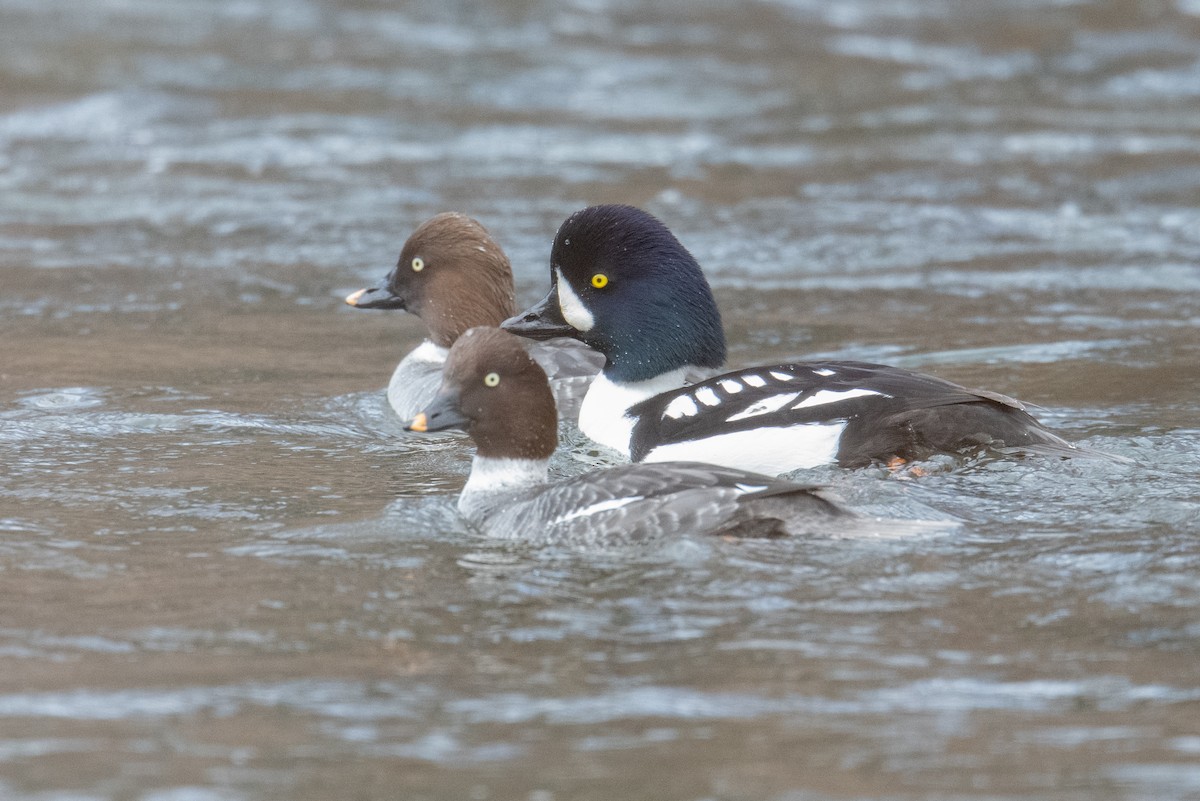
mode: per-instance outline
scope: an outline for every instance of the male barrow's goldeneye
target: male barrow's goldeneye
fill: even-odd
[[[503,537],[582,544],[631,543],[677,533],[726,533],[744,536],[772,536],[816,531],[836,517],[856,518],[822,496],[819,489],[740,470],[691,462],[622,465],[553,483],[547,482],[547,466],[557,444],[556,408],[544,371],[528,355],[517,337],[495,328],[473,328],[451,347],[439,392],[427,410],[414,418],[408,429],[422,432],[464,427],[478,448],[457,507],[468,521],[486,534]]]
[[[505,329],[533,339],[572,336],[603,353],[607,363],[583,400],[578,425],[588,437],[637,461],[698,460],[774,474],[831,463],[847,467],[912,460],[983,446],[1007,446],[1066,453],[1074,447],[1039,424],[1017,400],[894,367],[846,361],[824,361],[769,365],[728,372],[682,388],[681,373],[688,367],[718,367],[725,361],[726,345],[720,316],[709,286],[694,258],[660,221],[642,210],[620,204],[581,209],[562,224],[552,245],[550,293],[537,306],[504,322]]]
[[[397,415],[407,422],[430,402],[437,390],[448,349],[463,331],[477,325],[496,325],[515,312],[512,272],[508,258],[482,225],[464,214],[451,212],[435,215],[417,228],[403,246],[397,265],[378,286],[358,290],[344,299],[348,305],[364,309],[402,309],[414,313],[426,324],[429,338],[403,358],[394,371],[387,389],[387,400]],[[568,338],[533,346],[530,351],[551,377],[563,415],[574,415],[589,383],[602,366],[603,357]]]

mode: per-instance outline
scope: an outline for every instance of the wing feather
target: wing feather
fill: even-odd
[[[625,465],[594,474],[578,476],[547,488],[526,503],[521,518],[550,521],[540,536],[551,539],[584,542],[637,542],[659,537],[716,530],[735,518],[745,501],[776,496],[810,496],[819,500],[801,511],[819,509],[827,514],[838,514],[838,508],[818,495],[817,488],[740,470],[699,463],[677,462]],[[585,514],[563,514],[562,510],[595,510]]]
[[[629,412],[638,420],[631,438],[631,455],[634,460],[644,458],[654,447],[756,428],[785,427],[842,420],[899,421],[916,412],[966,404],[989,406],[1001,417],[1010,417],[1015,411],[1021,425],[1040,427],[1020,402],[998,393],[967,388],[943,379],[890,366],[850,361],[818,361],[747,368],[714,377],[695,385],[666,392],[635,405]],[[679,410],[692,407],[681,401],[671,408],[673,400],[693,398],[696,413],[680,415]],[[695,393],[703,391],[709,403],[700,403]],[[714,394],[718,403],[710,403]]]

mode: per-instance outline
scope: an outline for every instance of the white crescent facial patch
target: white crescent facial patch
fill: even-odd
[[[594,325],[594,319],[591,313],[564,277],[560,269],[555,267],[560,311],[565,321],[578,331],[585,332],[591,330]]]

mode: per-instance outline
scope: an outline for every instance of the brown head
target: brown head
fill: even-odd
[[[496,326],[515,312],[512,272],[508,257],[479,222],[461,213],[449,212],[434,216],[420,225],[405,242],[396,265],[380,285],[355,292],[346,298],[347,304],[360,308],[404,309],[420,317],[426,325],[435,344],[449,348],[466,329],[477,326]]]
[[[549,459],[557,445],[557,417],[554,399],[545,372],[528,354],[519,338],[497,328],[477,327],[466,331],[451,348],[443,370],[442,384],[436,397],[427,410],[412,421],[407,429],[415,431],[433,431],[455,428],[464,428],[476,443],[478,455],[492,458]]]

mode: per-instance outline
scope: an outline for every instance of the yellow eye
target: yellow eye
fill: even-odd
[[[494,372],[489,372],[484,378],[485,385],[489,387],[496,387],[500,382],[500,377],[498,373]]]
[[[596,273],[591,280],[592,286],[598,289],[604,288],[608,283],[608,276],[602,273]]]
[[[419,272],[424,269],[425,264],[422,258],[418,256],[412,259],[411,266],[414,272]]]

